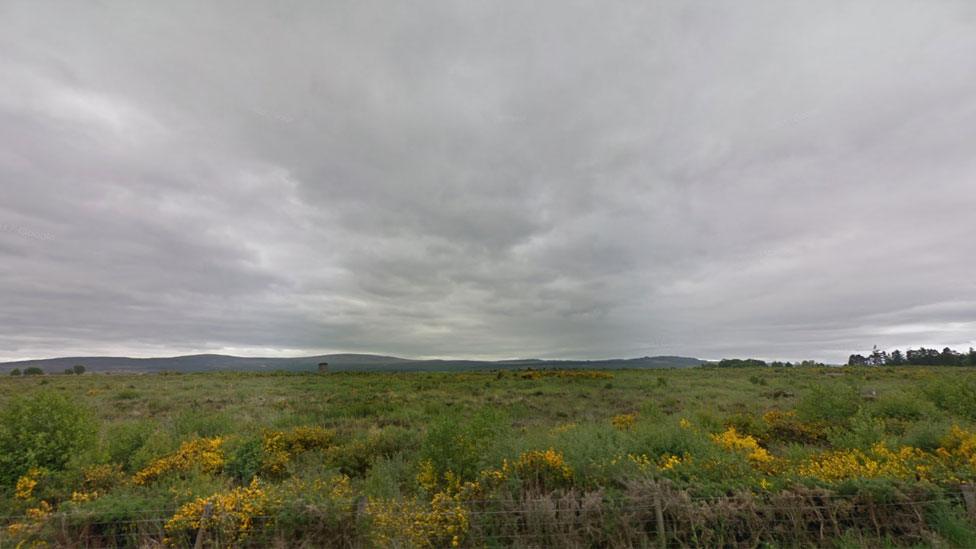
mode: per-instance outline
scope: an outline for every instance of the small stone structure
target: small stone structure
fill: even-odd
[[[328,373],[328,363],[326,362],[322,362],[318,364],[318,373],[322,374],[327,373]]]

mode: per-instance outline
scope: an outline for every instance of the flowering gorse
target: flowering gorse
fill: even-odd
[[[41,501],[34,507],[27,509],[23,520],[13,522],[6,526],[7,534],[13,538],[22,538],[29,539],[29,536],[36,533],[41,530],[53,511],[52,507],[47,501]],[[24,545],[17,543],[18,548]]]
[[[766,449],[761,447],[756,439],[749,435],[743,435],[738,433],[735,427],[729,427],[723,433],[711,435],[711,439],[720,446],[728,450],[744,453],[753,465],[765,465],[773,462],[773,457]]]
[[[198,469],[206,473],[216,473],[222,469],[225,461],[222,447],[225,439],[218,437],[213,438],[198,438],[183,443],[177,451],[154,461],[134,475],[133,482],[138,485],[145,485],[170,472],[183,472]]]
[[[33,493],[39,481],[40,477],[44,475],[44,471],[38,468],[31,468],[28,472],[17,480],[15,487],[15,496],[16,498],[24,501],[29,500],[33,497]]]
[[[228,492],[215,494],[205,498],[198,498],[182,506],[166,524],[165,529],[168,534],[198,530],[202,527],[209,531],[218,533],[221,539],[239,542],[245,539],[256,528],[256,522],[268,514],[273,502],[258,479],[253,479],[249,486],[236,488]],[[171,544],[177,541],[171,537],[167,539]]]
[[[631,413],[616,415],[611,418],[611,423],[613,427],[619,430],[629,430],[633,428],[639,415],[636,413]]]
[[[429,507],[415,500],[370,500],[367,506],[367,512],[372,522],[374,538],[378,545],[387,546],[402,546],[405,542],[408,546],[419,547],[459,547],[470,528],[470,515],[464,506],[461,494],[451,495],[444,492],[439,492],[433,496]]]
[[[544,451],[535,450],[524,452],[511,464],[507,460],[503,462],[502,472],[507,476],[513,473],[526,484],[538,488],[552,489],[568,485],[572,483],[574,476],[572,468],[566,463],[562,453],[550,448]]]
[[[264,454],[262,469],[265,474],[272,476],[283,474],[289,462],[302,453],[315,449],[324,449],[330,446],[335,435],[334,431],[318,427],[297,427],[288,431],[269,431],[264,434],[262,442],[262,447]]]

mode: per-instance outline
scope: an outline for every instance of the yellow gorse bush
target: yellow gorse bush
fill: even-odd
[[[673,470],[680,465],[684,464],[688,464],[692,462],[692,458],[690,455],[686,454],[680,457],[673,454],[665,454],[658,460],[658,468],[663,471],[668,471]]]
[[[824,439],[826,435],[825,428],[821,425],[799,421],[794,411],[769,410],[763,416],[763,420],[769,428],[769,434],[773,438],[789,442],[809,443]]]
[[[535,450],[524,452],[512,463],[504,460],[502,470],[506,477],[513,473],[522,480],[537,487],[544,487],[551,488],[572,483],[574,476],[572,468],[566,463],[562,453],[550,448],[544,451]]]
[[[745,453],[750,462],[755,465],[764,465],[773,462],[773,457],[766,449],[761,447],[756,439],[749,435],[743,435],[738,433],[735,427],[730,427],[721,434],[715,434],[711,435],[712,441],[724,448],[728,450]]]
[[[682,457],[672,454],[663,454],[659,459],[654,460],[646,454],[632,454],[627,454],[627,460],[632,464],[642,473],[670,471],[683,464],[690,464],[692,461],[691,456],[686,454]],[[614,459],[612,463],[616,463],[620,459]]]
[[[177,471],[189,471],[195,469],[208,473],[217,473],[223,468],[225,460],[222,448],[225,439],[218,437],[214,438],[199,438],[184,442],[176,452],[158,459],[134,475],[133,482],[138,485],[144,485],[167,473]]]
[[[15,498],[27,501],[33,497],[33,492],[39,481],[39,479],[44,473],[41,469],[35,468],[31,468],[28,472],[17,480],[15,487]]]
[[[107,490],[125,481],[125,475],[122,470],[122,466],[118,464],[100,464],[84,468],[83,473],[84,485],[86,489],[93,490]]]
[[[456,547],[460,546],[470,528],[470,514],[463,505],[461,496],[441,492],[434,495],[428,508],[415,500],[370,500],[367,506],[367,513],[371,518],[374,538],[378,545],[386,546],[443,547],[447,546]]]
[[[931,468],[930,462],[933,455],[912,447],[903,447],[897,451],[890,450],[880,442],[867,451],[851,449],[827,452],[798,465],[796,469],[797,474],[827,482],[834,482],[852,479],[887,478],[906,480],[920,478],[928,479]]]
[[[265,456],[262,468],[265,473],[272,476],[283,474],[288,464],[295,456],[313,449],[324,449],[330,446],[336,433],[329,429],[318,427],[297,427],[288,431],[268,431],[263,435],[262,448]]]
[[[628,454],[627,457],[629,461],[637,467],[637,469],[643,473],[652,470],[653,464],[652,460],[645,454]]]
[[[942,446],[935,451],[944,461],[951,465],[953,469],[968,470],[971,474],[976,473],[976,433],[971,433],[955,425],[951,428],[949,433],[942,442]]]
[[[76,503],[81,503],[91,501],[97,498],[99,495],[98,491],[84,492],[73,491],[70,498],[70,501]]]
[[[635,411],[635,413],[622,414],[611,417],[611,423],[617,430],[629,430],[633,428],[639,415]]]
[[[436,468],[431,460],[422,460],[419,465],[419,469],[416,478],[417,483],[425,490],[429,492],[435,491],[440,483],[440,477],[437,472]]]
[[[859,478],[888,478],[906,480],[922,480],[946,483],[954,483],[972,479],[976,471],[976,435],[954,425],[940,447],[932,453],[908,446],[893,450],[882,443],[875,444],[868,450],[853,449],[825,452],[797,466],[796,471],[798,475],[830,483]]]
[[[269,514],[273,501],[257,479],[254,479],[249,486],[236,488],[228,492],[215,494],[205,498],[199,498],[180,507],[174,515],[165,525],[166,532],[171,535],[179,532],[196,531],[203,526],[206,530],[219,533],[221,539],[239,542],[245,539],[255,528],[255,521]],[[205,518],[208,505],[210,509],[209,516]],[[170,543],[174,543],[174,538],[167,538]]]
[[[40,501],[37,506],[27,509],[25,516],[23,521],[16,521],[6,526],[7,534],[14,538],[30,535],[40,530],[51,514],[53,510],[50,504],[45,501]],[[21,543],[16,546],[20,547]]]

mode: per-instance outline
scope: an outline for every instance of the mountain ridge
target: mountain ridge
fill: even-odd
[[[412,359],[376,354],[340,353],[299,357],[249,357],[207,353],[166,357],[153,357],[141,358],[106,356],[79,356],[0,362],[0,373],[8,373],[15,368],[39,367],[47,373],[59,373],[80,363],[90,372],[124,372],[135,373],[237,371],[317,371],[319,363],[326,362],[330,371],[462,371],[531,368],[583,368],[606,369],[635,368],[676,368],[700,366],[704,361],[695,358],[676,356],[665,356],[584,360],[515,359],[497,361],[452,359]]]

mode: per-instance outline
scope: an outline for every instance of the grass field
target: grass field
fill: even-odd
[[[11,377],[0,380],[0,512],[6,521],[0,537],[3,546],[42,541],[63,545],[192,545],[199,535],[206,545],[262,545],[443,547],[658,546],[971,546],[976,535],[962,494],[976,477],[976,370],[957,368],[862,368],[630,369],[613,371],[557,370],[462,373],[106,375]]]

